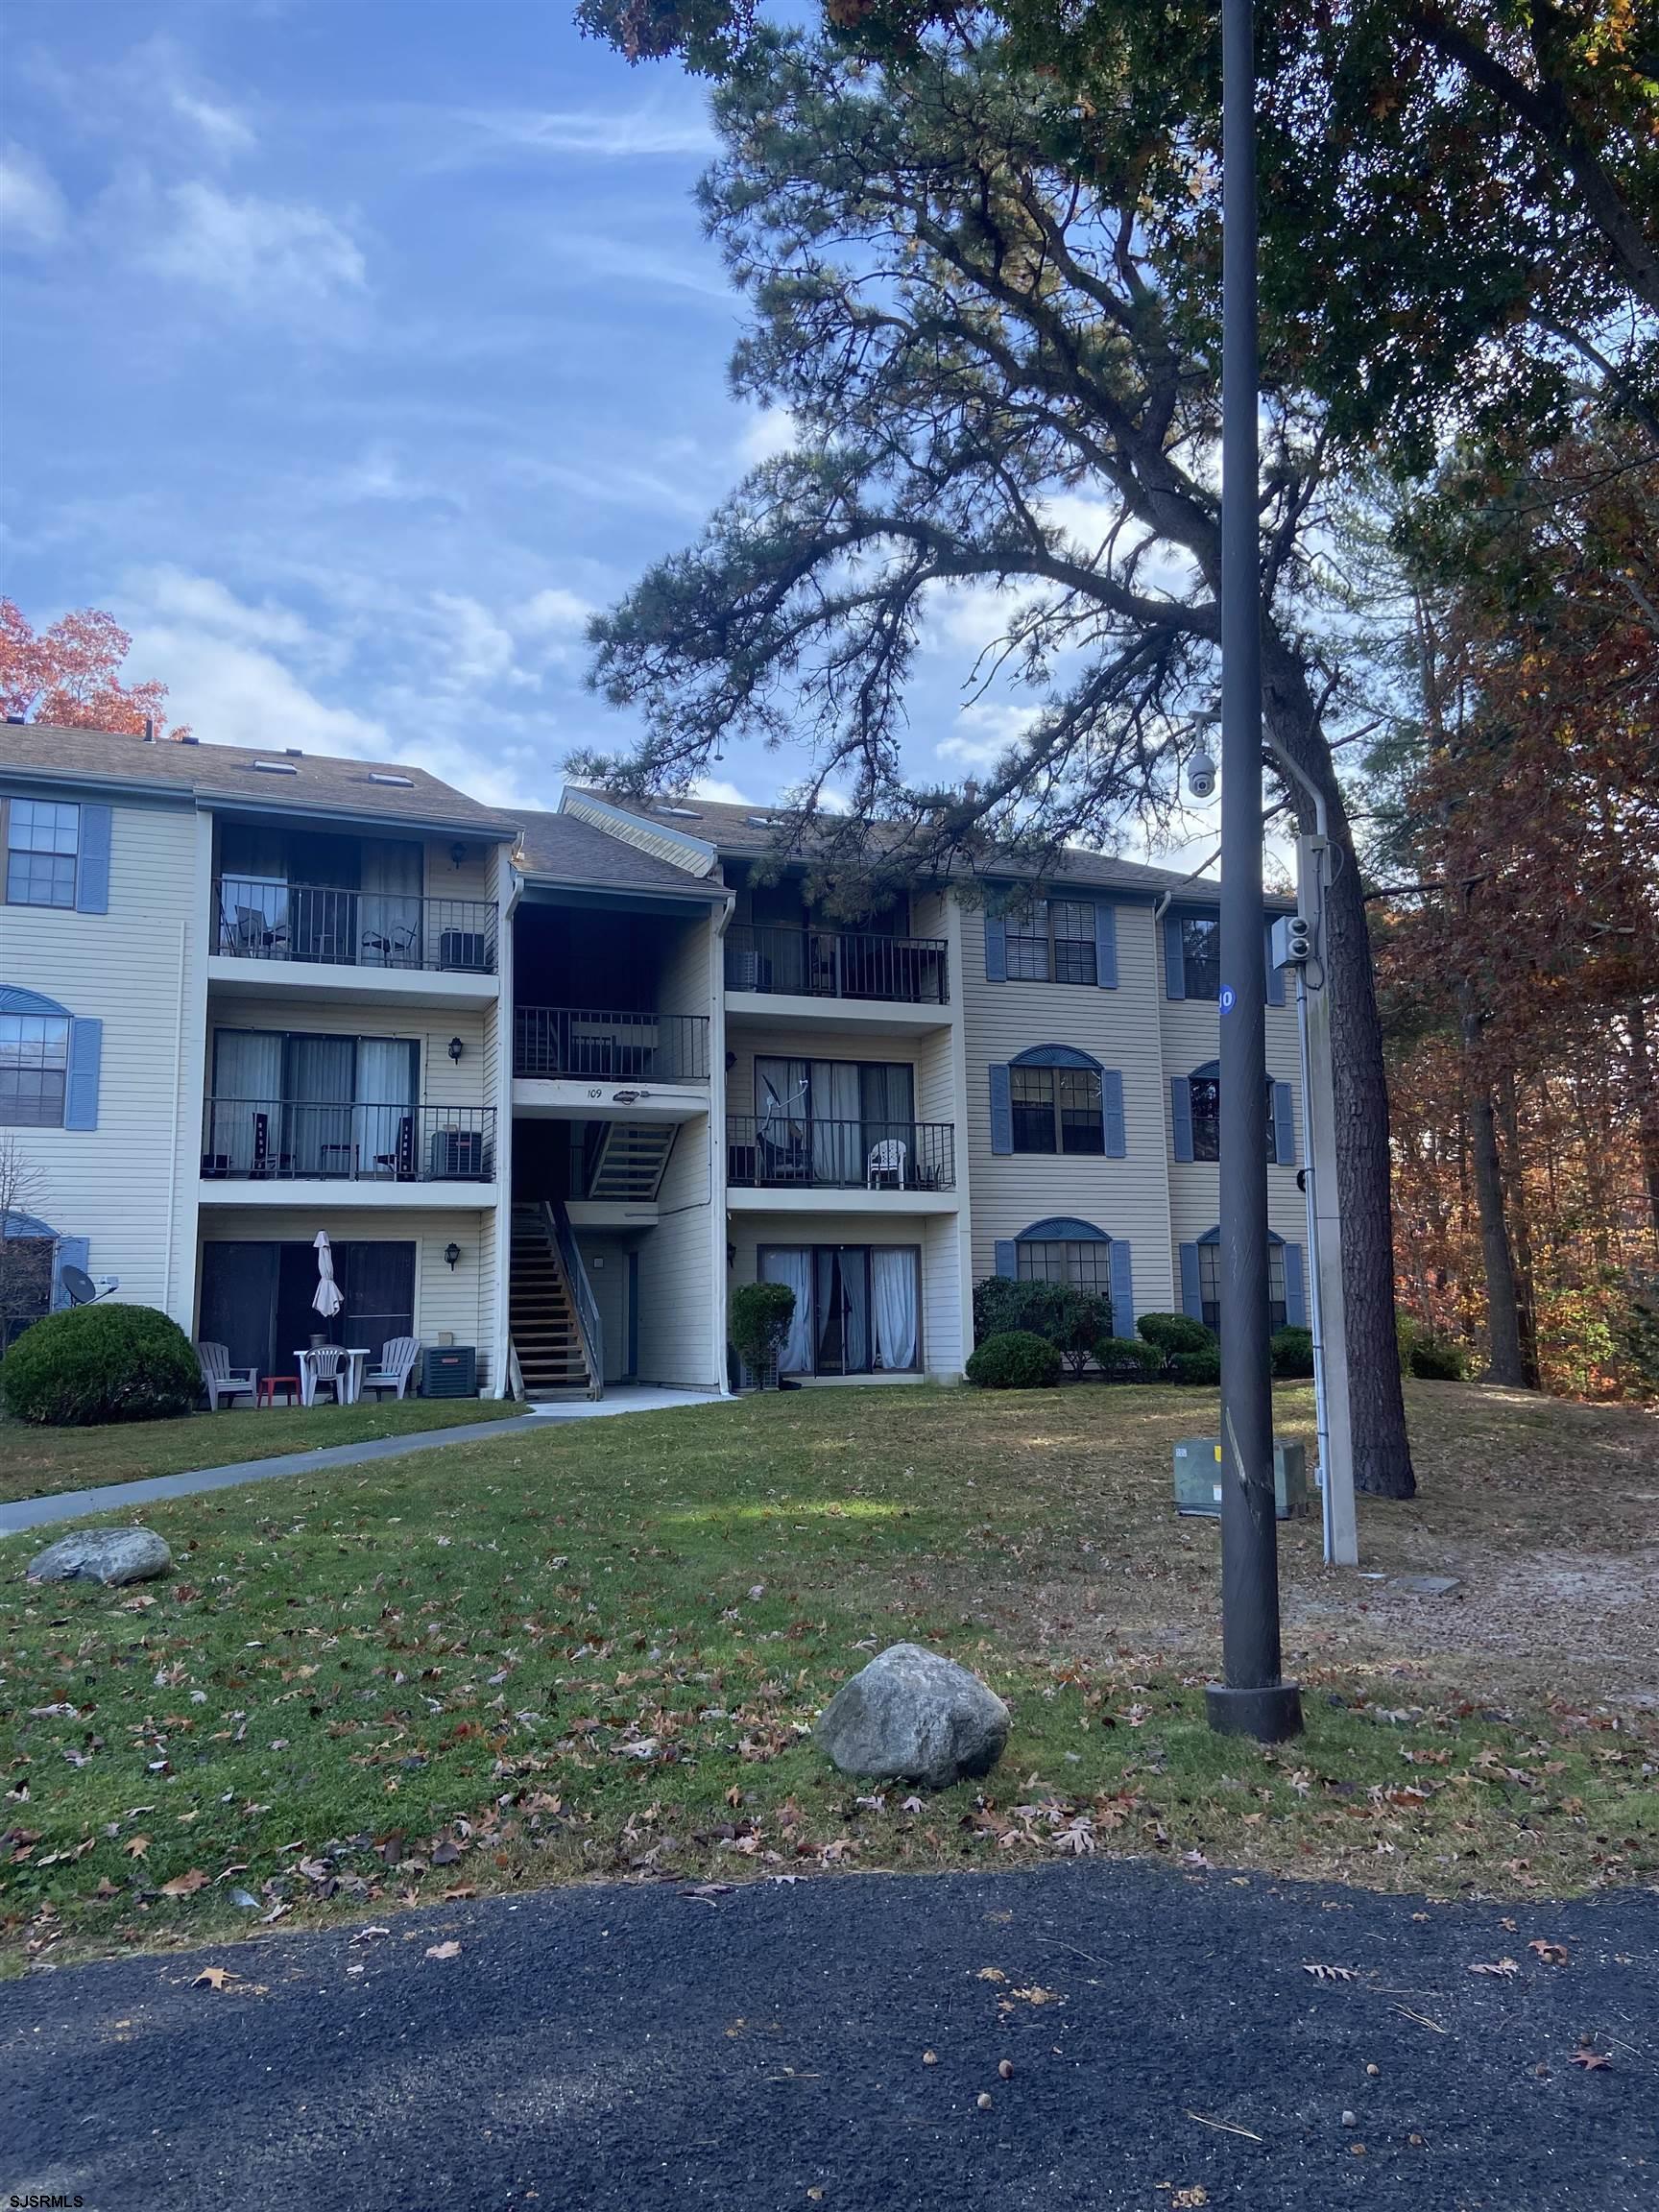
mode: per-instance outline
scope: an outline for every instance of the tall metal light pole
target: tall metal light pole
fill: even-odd
[[[1301,1732],[1299,1689],[1282,1680],[1269,1345],[1262,836],[1262,667],[1259,549],[1259,395],[1253,0],[1223,0],[1223,237],[1222,733],[1220,1082],[1220,1181],[1223,1682],[1206,1692],[1211,1728],[1273,1743]]]

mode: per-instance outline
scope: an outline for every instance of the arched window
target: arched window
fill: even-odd
[[[97,1128],[102,1020],[73,1018],[68,1009],[43,994],[18,986],[0,985],[0,1125],[84,1130]]]
[[[1122,1072],[1105,1069],[1088,1053],[1068,1045],[1035,1046],[990,1070],[993,1154],[1077,1154],[1121,1158],[1125,1151]]]
[[[1219,1334],[1221,1299],[1218,1227],[1214,1227],[1193,1244],[1181,1247],[1181,1268],[1184,1310]],[[1307,1325],[1305,1283],[1302,1248],[1270,1232],[1268,1241],[1268,1297],[1270,1329]]]
[[[1175,1161],[1218,1162],[1220,1155],[1219,1062],[1213,1059],[1194,1069],[1190,1075],[1171,1079],[1172,1136]],[[1266,1080],[1266,1154],[1269,1164],[1295,1165],[1295,1149],[1293,1098],[1290,1084]]]
[[[1035,1220],[1012,1238],[998,1240],[996,1247],[997,1274],[1022,1281],[1058,1282],[1110,1298],[1114,1311],[1114,1327],[1119,1334],[1133,1333],[1134,1306],[1131,1246],[1126,1238],[1111,1238],[1094,1223],[1073,1216],[1052,1216]]]

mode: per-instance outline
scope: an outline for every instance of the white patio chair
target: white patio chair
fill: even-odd
[[[230,1367],[228,1347],[223,1343],[209,1340],[197,1343],[196,1348],[204,1386],[208,1397],[210,1411],[218,1411],[221,1397],[230,1402],[241,1395],[256,1399],[260,1373],[256,1366]]]
[[[314,1350],[310,1356],[313,1379],[312,1403],[316,1401],[317,1392],[325,1387],[331,1391],[336,1402],[342,1404],[347,1403],[347,1352],[340,1346],[325,1345]]]
[[[904,1189],[906,1180],[907,1147],[902,1140],[885,1140],[874,1145],[869,1153],[867,1168],[867,1189],[874,1189],[881,1177],[897,1177],[899,1188]]]
[[[403,1400],[421,1349],[419,1338],[411,1335],[396,1337],[385,1342],[379,1365],[364,1375],[362,1387],[375,1390],[377,1401],[382,1390],[392,1389],[398,1400]]]

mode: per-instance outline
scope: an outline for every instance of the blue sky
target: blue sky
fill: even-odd
[[[689,190],[713,150],[701,89],[669,64],[636,69],[575,33],[562,0],[213,0],[209,5],[8,0],[0,162],[0,308],[6,323],[0,492],[0,584],[38,625],[73,606],[107,607],[134,636],[130,674],[161,678],[201,738],[414,759],[492,801],[552,805],[571,748],[626,739],[627,722],[583,689],[585,615],[618,597],[650,560],[689,541],[710,506],[779,441],[782,424],[729,398],[724,373],[739,318],[715,249],[702,236]],[[937,639],[912,704],[914,770],[961,775],[992,757],[1019,721],[1009,704],[968,704],[954,687],[1000,621],[988,594],[966,593],[937,612]],[[716,794],[765,801],[803,773],[801,757],[750,754],[721,763]]]

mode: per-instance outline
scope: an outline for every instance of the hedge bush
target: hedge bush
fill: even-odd
[[[759,1282],[736,1286],[731,1293],[729,1311],[729,1333],[733,1346],[757,1381],[769,1378],[792,1321],[796,1301],[794,1290],[787,1285]]]
[[[1274,1333],[1271,1339],[1271,1362],[1273,1376],[1283,1379],[1309,1379],[1314,1375],[1313,1340],[1310,1330],[1287,1325]]]
[[[1418,1335],[1409,1347],[1409,1373],[1418,1380],[1462,1381],[1464,1377],[1464,1358],[1461,1349],[1455,1343],[1426,1335]]]
[[[178,1325],[156,1308],[121,1303],[97,1303],[50,1314],[34,1323],[12,1345],[0,1367],[0,1387],[9,1412],[29,1423],[55,1426],[76,1426],[154,1419],[190,1412],[201,1389],[200,1367],[192,1345]]]
[[[1016,1389],[1045,1387],[1058,1383],[1061,1371],[1061,1356],[1057,1347],[1046,1337],[1030,1332],[1013,1331],[988,1337],[969,1358],[965,1371],[971,1383],[988,1389]]]
[[[1141,1335],[1167,1356],[1183,1353],[1199,1353],[1215,1348],[1217,1339],[1204,1324],[1183,1313],[1154,1311],[1142,1314],[1137,1324]]]
[[[1207,1348],[1173,1353],[1169,1361],[1170,1372],[1177,1382],[1192,1386],[1215,1386],[1220,1380],[1219,1343],[1213,1341]]]
[[[1142,1339],[1105,1336],[1095,1344],[1094,1357],[1104,1380],[1115,1382],[1140,1382],[1160,1381],[1164,1368],[1164,1355],[1156,1346]]]
[[[1065,1353],[1076,1349],[1086,1361],[1094,1339],[1111,1333],[1110,1300],[1065,1283],[990,1277],[975,1285],[974,1294],[974,1342],[979,1343],[1007,1333],[1028,1333],[1046,1337]]]

